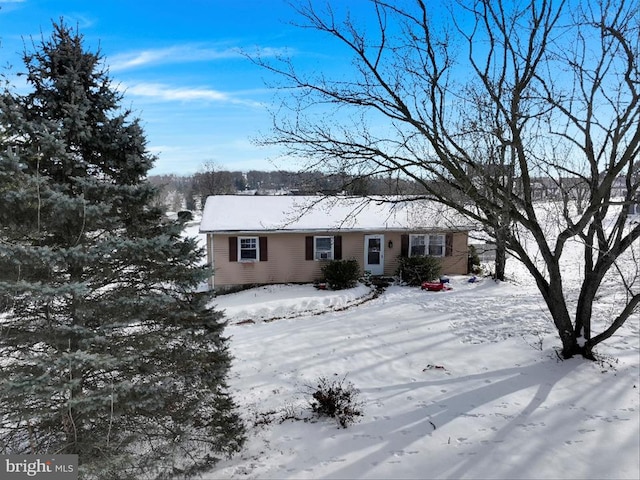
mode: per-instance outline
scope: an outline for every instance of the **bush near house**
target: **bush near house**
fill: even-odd
[[[420,286],[422,282],[435,280],[440,277],[441,269],[441,263],[438,258],[429,256],[419,257],[399,257],[399,262],[396,274],[400,276],[401,280],[411,286]]]
[[[348,260],[333,260],[322,266],[322,271],[325,281],[331,290],[340,290],[354,287],[357,283],[360,273],[359,263],[354,259],[350,259]]]
[[[468,272],[474,274],[478,275],[482,273],[481,261],[476,248],[474,245],[469,245],[468,258]]]

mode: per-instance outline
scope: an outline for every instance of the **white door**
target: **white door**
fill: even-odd
[[[365,271],[369,271],[371,275],[383,275],[384,271],[384,235],[380,234],[378,235],[365,235],[364,256]]]

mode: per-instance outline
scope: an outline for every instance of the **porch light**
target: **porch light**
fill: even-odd
[[[393,241],[390,240],[388,243],[388,248],[391,249],[393,248]]]

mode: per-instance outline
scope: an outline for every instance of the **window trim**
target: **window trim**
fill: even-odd
[[[334,236],[326,235],[322,235],[318,236],[313,236],[313,257],[314,261],[329,261],[335,259],[335,241]],[[318,258],[318,254],[319,252],[317,246],[317,239],[329,239],[331,247],[329,251],[330,257],[328,258]],[[325,249],[321,251],[326,251]]]
[[[260,261],[260,240],[258,236],[237,236],[237,262],[242,263],[252,263]],[[242,250],[249,251],[254,249],[242,249],[242,240],[253,240],[255,243],[255,250],[256,254],[255,258],[242,258]]]
[[[426,234],[409,234],[409,241],[408,256],[411,257],[425,256],[429,256],[437,258],[441,258],[446,256],[447,247],[446,234]],[[412,254],[412,247],[414,238],[418,237],[424,238],[424,245],[425,249],[424,251],[424,255],[416,255]],[[431,241],[432,237],[441,239],[441,242],[433,242],[434,246],[439,245],[442,249],[441,254],[435,255],[430,254],[430,248],[432,245]]]

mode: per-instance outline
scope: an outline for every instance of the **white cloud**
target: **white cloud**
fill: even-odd
[[[239,58],[243,57],[243,49],[235,47],[221,48],[204,47],[197,45],[188,44],[174,46],[158,49],[150,49],[113,55],[107,59],[111,71],[121,71],[151,65],[196,62],[225,59]],[[251,55],[260,56],[266,58],[285,54],[288,50],[268,47],[266,48],[257,48],[252,50]]]
[[[27,0],[0,0],[0,14],[4,15],[12,12],[24,9],[26,6]],[[7,38],[6,33],[6,26],[3,30],[3,34],[6,35],[2,37],[5,39]]]
[[[132,95],[150,97],[168,101],[189,101],[198,100],[221,101],[231,101],[228,94],[216,90],[203,88],[173,88],[162,84],[154,83],[140,83],[126,87],[126,92]]]
[[[208,88],[188,87],[173,87],[159,83],[139,83],[131,85],[122,85],[118,87],[128,95],[151,98],[163,101],[178,101],[182,102],[195,101],[205,101],[227,103],[243,105],[254,107],[259,107],[263,105],[257,101],[239,99],[234,97],[228,93],[213,89]]]
[[[192,45],[182,45],[158,49],[152,49],[120,54],[110,57],[108,61],[111,71],[120,71],[152,64],[152,65],[172,63],[179,63],[205,61],[210,60],[232,58],[237,58],[241,56],[240,50],[236,48],[219,49],[211,48],[203,48]]]

